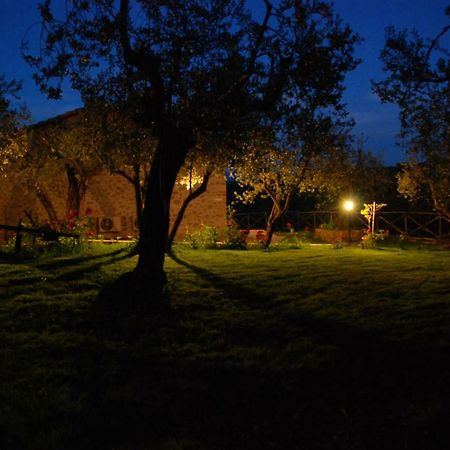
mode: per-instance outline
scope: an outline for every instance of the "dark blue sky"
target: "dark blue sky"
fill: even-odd
[[[355,135],[364,135],[366,147],[382,155],[386,163],[393,164],[404,159],[403,150],[395,145],[399,126],[396,107],[389,105],[381,105],[377,98],[371,92],[370,80],[382,78],[381,65],[378,57],[384,42],[384,30],[389,24],[401,28],[416,28],[423,36],[433,36],[446,22],[443,12],[450,0],[335,0],[335,9],[341,16],[364,40],[357,50],[357,55],[364,61],[353,73],[348,76],[346,98],[349,110],[356,122]],[[67,89],[62,101],[50,101],[40,94],[31,77],[31,71],[21,58],[19,49],[21,41],[29,26],[39,20],[36,8],[37,0],[0,0],[0,55],[1,67],[0,72],[11,78],[23,80],[24,87],[22,93],[34,120],[42,120],[80,106],[80,101],[77,93]],[[261,9],[262,0],[247,0],[257,14]],[[63,4],[63,0],[58,0],[54,2]]]

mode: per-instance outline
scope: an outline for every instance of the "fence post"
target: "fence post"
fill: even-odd
[[[405,235],[408,235],[408,220],[407,213],[405,213],[403,214],[404,224],[404,231]]]
[[[21,247],[22,236],[21,232],[22,226],[22,219],[19,219],[19,221],[16,233],[15,246],[15,252],[16,254],[20,253]]]

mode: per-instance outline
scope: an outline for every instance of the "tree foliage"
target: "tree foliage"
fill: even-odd
[[[363,148],[363,143],[359,142],[356,149],[352,149],[349,153],[349,160],[347,165],[342,173],[343,178],[340,183],[343,189],[347,191],[350,196],[354,196],[365,202],[374,198],[380,199],[385,197],[391,189],[396,190],[395,185],[395,178],[384,164],[382,160],[379,156],[374,154],[369,150]]]
[[[409,157],[399,177],[399,191],[410,199],[415,199],[422,195],[429,195],[436,210],[450,217],[450,185],[449,180],[450,166],[450,54],[443,41],[450,31],[450,25],[447,25],[432,38],[423,38],[415,31],[397,31],[392,28],[387,29],[385,45],[381,55],[385,70],[388,75],[385,80],[374,83],[374,89],[382,101],[395,103],[400,107],[401,127],[401,136],[407,144]],[[450,17],[450,6],[445,11],[447,17]]]
[[[0,75],[0,175],[4,175],[11,164],[21,157],[26,146],[27,138],[26,134],[23,129],[23,125],[28,120],[28,115],[24,107],[20,108],[16,108],[13,104],[13,100],[17,100],[21,85],[15,80],[9,81],[2,75]]]

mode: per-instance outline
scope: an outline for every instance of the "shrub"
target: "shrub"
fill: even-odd
[[[370,232],[364,235],[361,239],[361,248],[366,249],[375,248],[376,246],[377,241],[379,241],[383,240],[388,236],[387,232],[380,231],[379,233],[372,233]]]
[[[289,231],[289,233],[283,233],[283,236],[280,242],[275,245],[279,247],[284,248],[301,249],[304,242],[300,234],[295,232]]]
[[[184,242],[188,243],[192,248],[197,249],[206,249],[217,248],[217,231],[215,227],[206,225],[202,225],[198,230],[191,232],[187,232],[185,237]]]
[[[249,230],[241,230],[238,223],[235,219],[235,212],[230,205],[227,209],[227,227],[223,244],[223,248],[227,249],[244,250],[247,248],[247,242],[246,238],[249,233]]]
[[[330,220],[329,221],[322,224],[320,226],[321,229],[329,230],[333,230],[337,229],[337,224],[334,218],[330,218]]]
[[[240,230],[238,224],[234,222],[228,224],[226,229],[224,242],[222,247],[226,249],[241,250],[245,250],[247,248],[246,235],[244,230]]]

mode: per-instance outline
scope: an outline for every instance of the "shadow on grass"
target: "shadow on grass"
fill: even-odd
[[[300,330],[304,335],[311,336],[320,343],[335,346],[342,349],[349,356],[349,360],[356,356],[358,360],[364,359],[369,353],[378,361],[378,356],[384,360],[388,358],[393,362],[397,361],[402,364],[401,354],[414,361],[420,355],[425,358],[438,359],[439,364],[444,364],[445,351],[437,350],[437,352],[413,347],[411,343],[395,343],[384,338],[379,331],[365,329],[340,320],[315,315],[295,308],[291,303],[278,302],[271,295],[262,295],[256,291],[225,278],[208,270],[194,265],[181,259],[175,255],[170,255],[173,261],[187,268],[207,282],[222,291],[227,300],[250,306],[254,310],[258,309],[265,312],[269,312],[273,317],[279,320],[279,328],[280,336],[284,335],[282,330]]]
[[[186,261],[181,259],[176,254],[170,254],[169,257],[176,263],[188,269],[204,280],[211,284],[214,287],[222,291],[229,301],[237,301],[242,303],[241,299],[245,299],[245,304],[253,307],[262,308],[271,307],[275,305],[271,296],[265,296],[235,283],[215,273],[203,268],[194,265]]]
[[[448,346],[429,348],[413,342],[394,342],[386,339],[380,331],[365,329],[349,323],[304,312],[293,305],[280,302],[209,271],[172,256],[175,262],[187,268],[222,292],[227,299],[252,307],[255,316],[248,318],[248,322],[225,332],[228,341],[244,344],[250,349],[260,347],[280,352],[300,337],[312,338],[313,346],[331,349],[332,356],[314,369],[316,361],[312,361],[312,367],[303,369],[280,365],[279,383],[286,382],[298,404],[294,404],[291,398],[285,397],[282,404],[266,397],[267,404],[259,406],[266,412],[261,416],[251,408],[240,406],[250,414],[258,414],[260,436],[271,432],[263,426],[265,419],[279,430],[278,441],[267,436],[273,448],[426,448],[441,449],[443,443],[450,444],[450,433],[444,424],[449,413],[450,389],[446,380],[450,374],[446,362],[448,358]],[[337,433],[333,436],[305,436],[307,447],[294,445],[296,432],[299,436],[307,430],[294,432],[291,427],[308,425],[314,427],[329,427],[327,433]],[[265,415],[272,411],[275,418],[287,406],[290,416],[279,417],[280,423],[275,424]],[[250,402],[259,401],[252,397],[257,394],[239,393]],[[316,422],[305,416],[305,400],[307,409],[315,416]],[[296,413],[303,418],[296,424],[290,420]],[[267,380],[266,389],[274,389],[273,380]],[[325,425],[326,420],[335,420],[336,424]],[[258,316],[258,310],[268,312]],[[273,391],[275,396],[280,386]],[[249,448],[255,448],[249,441]],[[330,443],[335,440],[336,447]]]
[[[37,283],[44,281],[47,283],[52,283],[64,281],[74,281],[82,279],[88,273],[92,273],[106,266],[111,265],[134,256],[134,254],[122,249],[113,252],[91,257],[82,257],[42,264],[38,264],[34,267],[41,269],[43,272],[34,276],[15,278],[15,272],[9,273],[7,283],[0,286],[5,292],[2,293],[2,298],[5,300],[18,295],[18,292],[9,288],[22,288],[23,291],[27,291],[31,288],[35,287]],[[60,268],[72,268],[80,264],[84,264],[76,269],[63,272],[54,277],[51,271]],[[16,274],[22,274],[19,270]],[[101,258],[103,261],[96,261]]]
[[[111,257],[124,253],[130,255],[130,248],[121,248],[111,252],[94,255],[77,257],[66,259],[59,259],[55,261],[35,264],[37,268],[43,270],[48,270],[59,269],[64,267],[75,266],[85,262],[90,261]]]
[[[52,333],[47,333],[41,346],[36,342],[15,361],[18,347],[1,368],[13,389],[0,392],[7,400],[8,414],[0,416],[5,433],[0,434],[0,444],[9,449],[30,448],[99,449],[144,450],[148,449],[275,450],[348,450],[413,449],[440,450],[448,447],[450,436],[447,424],[450,372],[446,364],[448,348],[426,349],[387,341],[381,333],[360,328],[349,323],[304,312],[295,303],[285,303],[174,256],[173,260],[223,292],[224,302],[207,301],[203,311],[193,310],[190,303],[180,301],[175,304],[176,320],[165,320],[161,317],[99,313],[88,318],[72,320],[70,339],[51,341]],[[10,381],[23,366],[30,371],[26,382]],[[153,444],[171,438],[173,446],[159,447]],[[176,445],[177,442],[196,442],[195,446]],[[236,308],[228,310],[225,302],[231,302]],[[57,319],[44,314],[45,321]],[[113,262],[127,256],[117,255]],[[93,264],[82,270],[92,270]]]
[[[120,255],[121,252],[117,252],[114,257],[107,258],[107,260],[84,266],[78,269],[63,273],[55,278],[55,280],[71,281],[82,278],[87,272],[97,271],[101,268],[105,266],[114,264],[123,260],[131,258],[136,254],[128,252]]]

